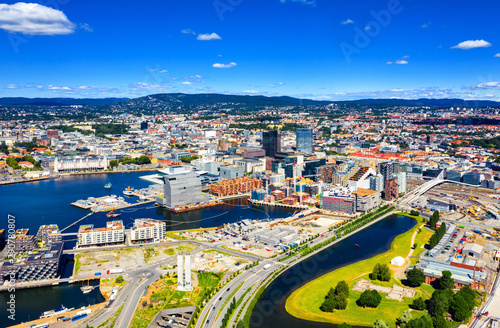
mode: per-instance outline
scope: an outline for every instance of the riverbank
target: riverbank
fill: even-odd
[[[352,325],[363,326],[372,326],[375,321],[379,319],[383,320],[395,328],[395,319],[399,318],[413,300],[412,298],[405,298],[401,301],[386,298],[384,293],[382,303],[376,309],[362,308],[358,307],[355,302],[362,293],[351,290],[348,299],[348,305],[346,309],[330,313],[323,312],[319,309],[329,289],[334,286],[341,280],[345,280],[351,289],[361,277],[367,279],[369,274],[377,263],[389,263],[396,255],[407,259],[412,252],[412,240],[418,244],[423,245],[430,236],[425,230],[421,230],[421,225],[415,225],[412,229],[396,237],[392,243],[389,251],[359,262],[340,268],[322,276],[302,286],[291,294],[288,298],[285,305],[286,311],[293,316],[304,320],[337,324],[346,322]],[[389,282],[381,282],[377,281],[372,283],[385,287],[391,287],[395,285],[403,287],[401,281],[393,276]],[[428,298],[427,294],[433,287],[423,285],[424,287],[415,289],[415,297],[421,297]],[[424,312],[412,311],[413,317],[420,317]],[[391,270],[398,272],[398,267],[390,265]]]

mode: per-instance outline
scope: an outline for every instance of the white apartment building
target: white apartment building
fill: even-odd
[[[165,222],[157,220],[146,218],[142,218],[140,219],[135,219],[134,225],[130,230],[130,239],[131,243],[136,244],[158,242],[166,238],[166,226]]]
[[[88,158],[90,157],[75,157],[59,158],[55,157],[54,166],[53,170],[56,172],[67,172],[87,170],[91,171],[104,170],[108,169],[109,162],[106,157]]]
[[[116,220],[107,222],[106,228],[96,228],[92,225],[81,225],[78,234],[78,238],[77,247],[107,246],[112,245],[124,244],[125,238],[123,222],[120,220]]]

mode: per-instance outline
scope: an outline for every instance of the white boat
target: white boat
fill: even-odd
[[[46,311],[41,314],[40,319],[51,317],[57,315],[70,311],[74,310],[74,308],[67,308],[62,305],[61,304],[61,308],[54,310]]]

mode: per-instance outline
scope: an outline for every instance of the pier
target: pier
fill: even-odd
[[[70,225],[60,230],[61,233],[73,226],[74,226],[78,223],[82,221],[88,217],[94,214],[94,212],[92,212],[88,214],[80,219],[76,221]]]

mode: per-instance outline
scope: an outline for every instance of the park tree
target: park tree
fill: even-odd
[[[421,311],[426,309],[426,305],[424,299],[421,297],[419,297],[414,299],[410,306],[413,309]]]
[[[125,281],[124,280],[124,279],[122,275],[119,275],[115,280],[115,282],[119,284]]]
[[[438,211],[434,211],[434,212],[431,216],[428,222],[430,228],[435,229],[435,227],[437,223],[439,220],[439,213]]]
[[[7,155],[9,154],[8,146],[6,144],[4,140],[0,145],[0,152],[3,153]]]
[[[450,305],[449,311],[452,316],[453,320],[459,322],[466,320],[470,318],[472,314],[472,311],[470,310],[468,305],[464,298],[459,294],[456,294],[453,298]]]
[[[408,282],[411,287],[419,287],[425,281],[425,277],[423,273],[423,272],[416,268],[412,268],[414,269],[409,270],[407,274],[406,274]]]
[[[349,289],[348,285],[345,280],[341,280],[336,286],[335,289],[335,293],[338,294],[344,294],[347,298],[349,295]]]
[[[444,290],[437,290],[433,292],[433,293],[431,298],[428,303],[428,311],[431,316],[441,316],[448,312],[451,300],[451,297],[448,291]]]
[[[382,298],[378,291],[374,290],[365,290],[360,296],[360,298],[356,301],[357,305],[364,308],[366,307],[377,308],[380,303],[382,299]]]
[[[410,320],[405,326],[405,328],[433,328],[433,323],[431,317],[427,314],[426,314],[421,317],[416,319],[414,319]]]
[[[410,310],[405,310],[407,311],[404,311],[402,316],[401,317],[397,319],[397,325],[401,327],[402,326],[407,324],[412,318],[412,316]]]
[[[477,296],[475,291],[474,291],[468,286],[464,286],[458,291],[456,295],[459,295],[463,297],[466,302],[468,306],[469,310],[472,310],[476,304],[476,300]]]
[[[374,322],[373,328],[389,328],[389,325],[385,322],[382,320],[376,320],[378,321]]]
[[[449,323],[448,320],[445,319],[444,316],[440,315],[441,316],[435,316],[432,318],[433,328],[447,328]]]
[[[335,298],[326,298],[320,307],[320,310],[324,312],[333,312],[334,309],[336,305],[335,302]]]
[[[450,290],[454,288],[454,281],[452,277],[452,273],[450,271],[446,270],[444,271],[442,271],[442,276],[439,281],[439,285],[441,289],[446,290],[446,289],[450,289]]]
[[[371,280],[388,281],[389,281],[391,276],[391,272],[387,264],[383,264],[377,263],[374,268],[372,272],[369,276]]]
[[[340,310],[345,310],[347,306],[348,302],[347,301],[347,297],[342,293],[335,295],[335,309]]]
[[[337,328],[351,328],[353,327],[345,322],[339,325],[338,326]]]

